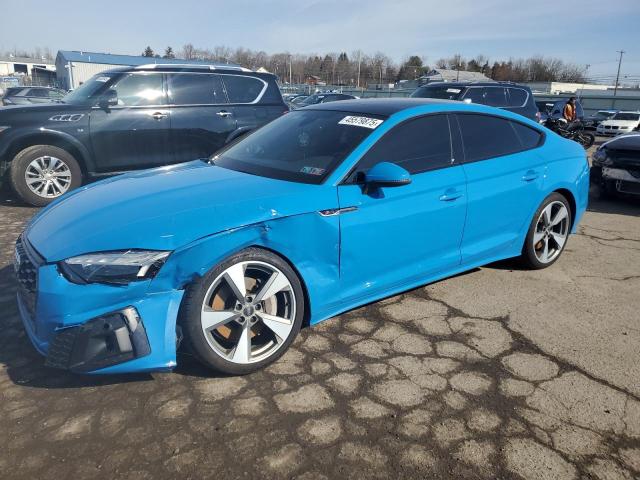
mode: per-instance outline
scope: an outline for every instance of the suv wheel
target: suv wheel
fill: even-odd
[[[45,206],[68,191],[78,187],[82,184],[82,172],[76,159],[67,151],[58,147],[46,145],[37,145],[26,148],[16,155],[11,163],[10,174],[11,185],[18,196],[27,203],[34,206]]]

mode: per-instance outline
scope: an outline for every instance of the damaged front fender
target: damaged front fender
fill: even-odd
[[[207,272],[230,256],[250,247],[257,247],[267,249],[283,257],[299,275],[309,301],[307,308],[309,323],[316,323],[324,318],[320,310],[316,311],[313,305],[325,305],[334,302],[339,294],[339,216],[322,216],[317,212],[308,213],[275,219],[225,231],[199,239],[184,247],[174,251],[149,287],[151,292],[183,289],[197,278],[204,276]]]

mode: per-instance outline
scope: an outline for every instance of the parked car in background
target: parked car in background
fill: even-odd
[[[337,101],[350,100],[356,99],[358,97],[351,95],[339,93],[318,93],[306,97],[298,103],[291,103],[292,108],[300,108],[312,105]]]
[[[603,121],[612,118],[619,110],[600,110],[593,114],[585,117],[583,121],[585,128],[590,129],[596,129],[599,124]]]
[[[7,88],[1,99],[3,106],[12,105],[23,105],[43,103],[49,103],[57,101],[63,98],[67,92],[61,89],[46,87],[12,87]]]
[[[290,110],[283,100],[273,74],[250,72],[242,68],[154,64],[145,66],[117,68],[98,74],[56,103],[7,107],[0,109],[0,172],[7,172],[8,180],[19,197],[29,204],[42,206],[91,179],[125,171],[172,164],[209,156],[233,140],[263,125]]]
[[[303,94],[294,98],[288,102],[291,107],[293,108],[298,106],[310,95]]]
[[[271,364],[285,353],[304,323],[311,325],[362,305],[498,260],[518,256],[531,270],[549,267],[560,257],[587,207],[589,168],[583,148],[517,114],[481,105],[419,99],[368,99],[314,105],[288,113],[205,161],[127,174],[88,186],[63,198],[34,217],[17,241],[15,255],[19,313],[27,334],[48,365],[79,372],[104,374],[172,369],[176,364],[179,338],[204,365],[227,374],[246,374]]]
[[[458,100],[497,107],[520,114],[538,122],[538,110],[532,93],[529,87],[508,82],[433,82],[419,87],[410,96],[414,98],[428,98]]]
[[[597,135],[607,135],[607,136],[624,134],[638,129],[640,125],[640,112],[626,111],[619,111],[610,118],[601,122],[596,129]]]
[[[597,186],[600,197],[607,197],[619,193],[640,196],[640,133],[631,133],[616,137],[602,144],[592,156],[592,167],[591,176],[593,183]]]

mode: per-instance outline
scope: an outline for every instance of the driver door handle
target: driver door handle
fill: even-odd
[[[526,182],[530,182],[538,178],[539,177],[539,173],[537,171],[533,170],[529,170],[523,175],[522,180]]]
[[[232,115],[232,112],[226,111],[227,110],[222,110],[218,112],[215,114],[221,117],[227,117]]]
[[[442,201],[448,202],[453,201],[463,196],[463,192],[457,189],[453,188],[448,188],[444,193],[444,194],[439,197],[439,200]]]
[[[168,117],[168,114],[164,112],[154,112],[151,116],[156,120],[161,120]]]

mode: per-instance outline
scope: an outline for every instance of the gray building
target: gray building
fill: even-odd
[[[460,82],[483,81],[493,81],[480,72],[474,72],[435,68],[429,71],[418,79],[421,84],[432,82],[440,82],[444,81],[449,82],[462,81]]]
[[[55,63],[59,85],[63,88],[70,89],[74,89],[93,76],[103,71],[118,67],[127,66],[134,66],[150,64],[200,64],[215,65],[215,62],[207,62],[203,61],[136,56],[77,51],[62,51],[58,51]],[[235,64],[219,64],[220,66],[227,65],[238,66]]]

